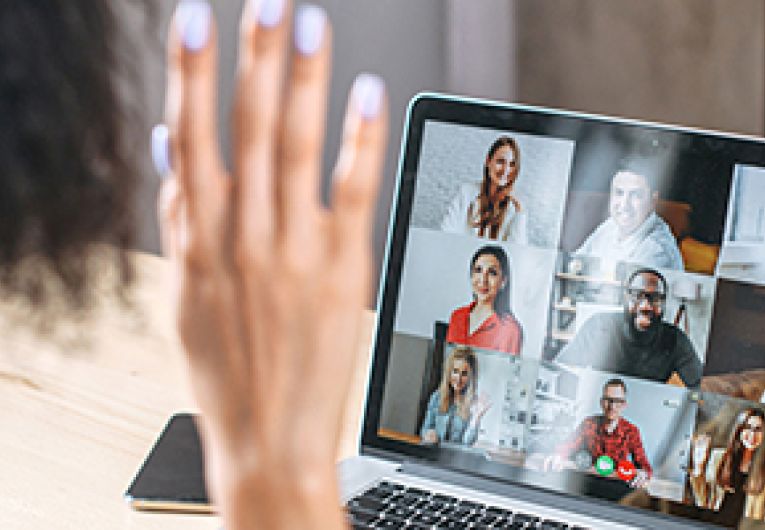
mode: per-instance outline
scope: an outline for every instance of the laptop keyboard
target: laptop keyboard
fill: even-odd
[[[398,529],[404,528],[433,529],[491,529],[498,528],[514,530],[526,529],[543,530],[586,530],[581,527],[573,526],[560,521],[545,519],[534,515],[453,497],[391,482],[383,481],[348,501],[346,508],[350,525],[354,529],[371,529],[375,528]]]

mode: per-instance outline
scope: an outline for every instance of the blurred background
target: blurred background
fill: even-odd
[[[359,71],[379,72],[388,82],[391,104],[391,131],[385,174],[375,226],[375,248],[378,265],[383,254],[406,104],[419,91],[439,91],[760,135],[765,131],[765,3],[761,0],[567,0],[313,0],[327,9],[334,26],[334,71],[331,88],[329,129],[324,166],[326,175],[330,174],[339,141],[341,118],[350,84]],[[139,40],[132,55],[145,82],[146,153],[150,127],[161,119],[164,84],[164,37],[175,2],[157,1],[157,17],[148,24],[156,37]],[[235,76],[237,23],[243,0],[213,0],[213,6],[220,28],[221,141],[226,149],[229,144],[228,117]],[[160,248],[154,203],[159,182],[147,162],[138,206],[142,222],[137,244],[140,249],[156,253]],[[146,23],[134,4],[124,3],[126,23],[145,30]]]

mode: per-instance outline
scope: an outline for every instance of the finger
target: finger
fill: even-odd
[[[177,183],[172,174],[169,140],[169,129],[163,124],[159,124],[153,128],[151,136],[151,150],[152,160],[156,171],[163,180],[160,186],[158,197],[158,216],[160,227],[160,238],[163,254],[168,257],[175,257],[176,253],[175,241],[177,240],[177,223],[179,204],[179,197]]]
[[[216,125],[216,70],[217,66],[214,22],[211,8],[205,0],[182,0],[176,9],[169,41],[167,122],[170,130],[174,169],[178,179],[179,192],[183,195],[192,222],[199,221],[200,212],[209,211],[210,202],[220,195],[215,178],[222,174],[222,164],[217,144]]]
[[[319,211],[319,189],[321,161],[325,127],[331,46],[331,32],[324,9],[314,6],[302,6],[296,10],[294,27],[294,50],[288,82],[278,156],[279,172],[277,182],[277,231],[282,240],[303,255],[315,248],[319,238],[315,238],[316,222]]]
[[[368,247],[370,227],[382,174],[387,134],[387,100],[383,81],[379,77],[368,74],[358,76],[352,88],[346,113],[342,145],[333,176],[334,187],[333,194],[334,234],[336,250],[343,249],[352,254],[358,254],[360,247]]]
[[[350,382],[360,317],[369,284],[370,268],[370,223],[382,166],[386,129],[384,88],[380,79],[373,76],[363,76],[354,86],[347,114],[343,143],[335,176],[334,204],[329,226],[331,231],[329,255],[334,262],[323,272],[326,290],[321,298],[339,304],[343,309],[325,315],[320,328],[316,330],[316,351],[333,353],[333,363],[337,370],[334,377],[316,378],[304,394],[312,396],[322,396],[329,402],[341,403]],[[308,373],[313,373],[327,365],[327,358],[313,356],[304,360],[303,369]],[[325,425],[336,426],[333,422],[341,420],[340,416],[325,419]]]
[[[168,179],[162,183],[158,197],[158,209],[160,224],[160,239],[163,255],[174,260],[178,254],[177,246],[179,225],[178,221],[180,205],[177,182],[175,179]]]
[[[271,236],[273,225],[273,180],[275,161],[276,134],[281,106],[283,80],[286,60],[286,41],[289,16],[289,6],[287,0],[251,0],[246,4],[240,32],[240,51],[237,93],[233,116],[235,145],[234,166],[238,184],[238,200],[239,224],[243,238],[250,246],[259,247]]]

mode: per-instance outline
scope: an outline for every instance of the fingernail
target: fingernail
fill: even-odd
[[[170,174],[171,170],[169,143],[169,131],[167,126],[163,124],[158,124],[152,129],[151,138],[151,153],[152,159],[155,169],[160,176],[164,178]]]
[[[305,5],[298,8],[295,17],[295,23],[294,38],[296,49],[304,55],[312,55],[318,51],[322,43],[326,22],[326,12],[321,8],[314,5]]]
[[[384,81],[378,75],[367,73],[362,73],[357,76],[354,82],[352,90],[353,98],[355,104],[362,117],[366,119],[373,119],[377,117],[381,110],[385,88]]]
[[[204,48],[208,41],[210,32],[211,19],[212,15],[210,6],[206,0],[182,0],[178,5],[176,17],[179,32],[181,36],[183,44],[187,49],[194,52],[199,51]]]
[[[285,8],[285,0],[254,0],[255,4],[260,4],[256,7],[258,15],[258,23],[262,26],[268,28],[272,28],[278,25],[282,20]]]

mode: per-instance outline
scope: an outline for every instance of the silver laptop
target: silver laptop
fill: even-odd
[[[765,148],[759,139],[621,119],[429,94],[417,96],[409,106],[378,306],[378,318],[361,444],[361,456],[340,463],[341,485],[353,528],[651,528],[758,527],[765,516],[765,409],[760,405],[765,382],[765,230]]]

